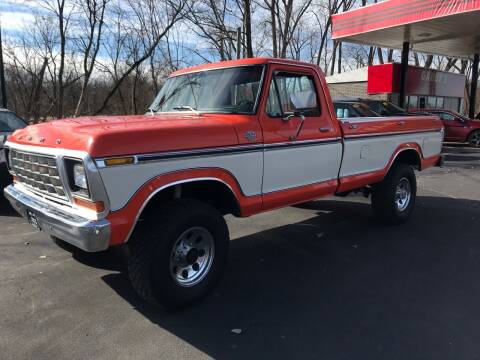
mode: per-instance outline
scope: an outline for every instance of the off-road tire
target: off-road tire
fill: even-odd
[[[394,225],[403,223],[407,221],[411,215],[415,206],[416,194],[416,178],[413,168],[407,164],[401,163],[395,163],[386,176],[383,181],[373,186],[372,193],[372,198],[371,202],[373,211],[377,219],[381,221],[382,223]],[[404,205],[406,208],[398,209],[402,206],[397,205],[396,200],[397,188],[400,183],[405,184],[405,180],[402,179],[407,179],[410,187],[410,195],[408,205]]]
[[[142,299],[153,305],[159,305],[170,310],[183,308],[200,300],[210,293],[217,283],[225,267],[229,245],[229,237],[228,228],[222,215],[211,205],[192,199],[178,199],[165,204],[152,213],[146,215],[145,219],[136,228],[130,242],[130,255],[128,263],[128,272],[132,286]],[[193,227],[202,227],[208,230],[212,235],[214,244],[214,256],[210,267],[204,278],[199,283],[187,287],[179,285],[171,274],[171,256],[172,250],[181,234]]]

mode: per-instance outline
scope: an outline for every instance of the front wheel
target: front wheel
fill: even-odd
[[[473,147],[480,147],[480,130],[476,130],[469,135],[468,140],[469,145]]]
[[[180,199],[164,205],[154,213],[148,214],[145,220],[135,232],[131,247],[131,254],[128,266],[129,276],[133,287],[140,296],[149,303],[162,306],[168,309],[181,308],[200,300],[212,290],[218,281],[225,267],[229,244],[229,238],[228,229],[224,219],[215,208],[205,203],[191,199]]]
[[[400,163],[396,163],[391,169],[383,181],[373,187],[372,198],[372,206],[375,216],[382,222],[388,224],[398,224],[406,222],[412,214],[415,205],[416,195],[416,178],[412,167],[406,164]]]

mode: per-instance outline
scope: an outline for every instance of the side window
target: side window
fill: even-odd
[[[320,108],[318,102],[318,95],[316,91],[313,77],[308,75],[279,72],[274,75],[271,82],[266,107],[266,113],[272,117],[279,117],[287,114],[291,114],[296,111],[301,112],[307,117],[320,116]]]
[[[342,118],[349,117],[347,116],[349,115],[345,116],[345,109],[339,108],[337,108],[336,111],[337,118]]]
[[[440,118],[441,119],[445,121],[451,121],[455,120],[455,116],[451,115],[453,114],[445,113],[439,113],[437,114]]]
[[[352,111],[350,110],[348,105],[340,104],[334,104],[334,106],[336,113],[338,119],[353,117],[356,117],[356,115],[354,111]]]

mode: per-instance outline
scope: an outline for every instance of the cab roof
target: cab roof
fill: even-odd
[[[256,58],[248,58],[244,59],[223,61],[205,64],[189,67],[175,71],[169,76],[176,76],[188,73],[209,70],[232,67],[240,66],[263,65],[272,63],[289,65],[293,65],[307,67],[314,69],[320,70],[320,68],[316,65],[300,61],[294,60],[276,58],[262,57]]]

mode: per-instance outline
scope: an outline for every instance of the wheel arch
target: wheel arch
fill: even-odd
[[[154,212],[156,208],[166,201],[172,200],[176,198],[191,198],[203,201],[212,205],[218,209],[223,215],[230,213],[236,216],[241,216],[241,205],[232,186],[222,179],[215,177],[195,177],[176,181],[172,181],[157,188],[150,193],[140,207],[131,226],[129,231],[124,240],[125,243],[129,241],[140,219],[149,213]],[[208,197],[212,194],[212,190],[216,195],[215,197]],[[212,203],[213,198],[217,203]]]
[[[139,212],[140,214],[149,208],[149,206],[154,206],[156,201],[162,201],[166,193],[167,196],[172,195],[167,199],[184,198],[193,198],[207,202],[211,199],[212,191],[216,192],[215,198],[218,202],[215,207],[225,214],[230,213],[239,217],[240,211],[240,203],[232,187],[227,182],[215,177],[200,177],[175,181],[164,185],[158,188],[151,193],[142,206]],[[223,198],[219,195],[226,195]]]
[[[418,144],[417,146],[411,146],[402,148],[397,151],[393,158],[387,170],[387,174],[395,163],[402,163],[413,166],[417,170],[421,170],[422,166],[422,162],[421,161],[422,157],[420,148],[417,149]]]
[[[475,128],[471,130],[467,135],[465,139],[465,142],[469,142],[470,140],[471,135],[474,133],[479,133],[480,135],[480,128]]]

